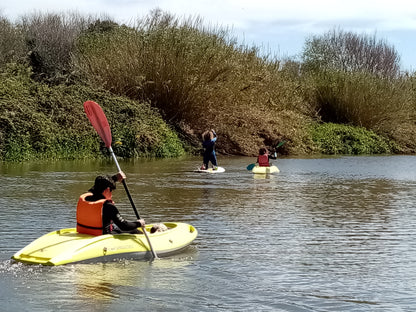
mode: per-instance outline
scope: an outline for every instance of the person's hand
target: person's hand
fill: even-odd
[[[121,171],[116,174],[117,178],[117,182],[121,182],[122,180],[126,179],[126,174],[125,176],[124,172]]]
[[[142,219],[138,219],[137,221],[140,225],[140,227],[145,227],[145,221]]]

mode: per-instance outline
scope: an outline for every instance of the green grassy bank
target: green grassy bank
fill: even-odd
[[[34,81],[30,78],[32,74],[28,68],[19,66],[11,67],[0,75],[0,143],[1,159],[8,161],[20,161],[38,159],[66,159],[93,158],[106,155],[106,150],[86,116],[83,109],[83,101],[90,99],[99,102],[106,114],[112,129],[113,139],[113,148],[116,154],[121,157],[176,157],[185,154],[184,145],[173,130],[165,123],[159,113],[148,104],[113,95],[107,91],[86,87],[80,84],[62,85],[51,86],[41,82]]]
[[[325,42],[330,33],[306,42],[302,60],[280,60],[274,57],[261,55],[257,48],[239,45],[227,29],[206,28],[200,19],[179,19],[167,13],[155,11],[133,25],[120,25],[110,20],[101,20],[88,16],[43,14],[26,16],[15,24],[0,16],[0,160],[15,161],[44,158],[63,159],[98,157],[105,154],[105,149],[86,118],[82,105],[85,100],[94,100],[103,107],[112,129],[115,153],[121,157],[175,157],[188,153],[197,153],[200,145],[200,135],[204,130],[214,128],[219,136],[217,151],[224,154],[254,156],[262,145],[271,147],[283,140],[287,143],[278,150],[284,154],[328,153],[333,154],[416,153],[416,100],[413,74],[399,72],[395,67],[382,71],[353,67],[343,68],[317,62],[328,49],[321,48],[316,42]],[[377,52],[382,54],[389,50],[382,46]],[[378,42],[369,41],[368,45],[378,46]],[[346,33],[338,32],[344,39]]]

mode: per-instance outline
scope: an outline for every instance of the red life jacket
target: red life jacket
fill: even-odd
[[[260,167],[270,167],[268,155],[266,154],[262,155],[259,155],[258,158],[258,162]]]
[[[92,193],[85,193],[80,196],[77,206],[77,211],[76,215],[77,221],[77,233],[88,234],[97,236],[103,234],[102,211],[103,205],[106,201],[106,199],[102,199],[94,202],[90,202],[85,200],[86,197],[93,195]]]

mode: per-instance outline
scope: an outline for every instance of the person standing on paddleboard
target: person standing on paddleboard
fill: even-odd
[[[144,227],[145,223],[143,219],[135,221],[126,221],[120,214],[112,199],[112,192],[116,187],[116,182],[120,182],[126,178],[125,173],[121,172],[113,176],[97,176],[93,187],[86,193],[80,196],[77,207],[77,232],[93,235],[112,234],[126,233],[135,234],[143,234],[137,227]]]
[[[203,142],[202,145],[204,149],[203,156],[203,165],[201,166],[201,170],[207,170],[208,168],[209,162],[211,162],[213,166],[213,170],[217,170],[217,160],[215,150],[215,143],[217,139],[217,135],[215,131],[212,129],[204,132],[202,135]]]

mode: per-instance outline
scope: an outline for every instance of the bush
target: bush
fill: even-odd
[[[416,149],[416,144],[414,138],[416,113],[415,98],[414,78],[407,73],[403,74],[399,72],[399,63],[400,59],[396,50],[385,42],[376,40],[375,36],[359,35],[353,33],[334,30],[321,36],[314,36],[306,41],[305,48],[303,52],[303,80],[305,98],[314,106],[318,114],[318,118],[324,122],[329,122],[352,125],[365,128],[385,137],[397,141],[400,147],[396,150],[409,152]]]
[[[378,135],[373,132],[361,127],[355,127],[339,124],[327,123],[325,124],[314,124],[311,128],[312,139],[318,147],[321,153],[328,154],[352,154],[356,155],[361,154],[378,154],[391,153],[395,148],[394,144],[393,144],[386,139]]]
[[[393,127],[404,122],[410,121],[412,117],[410,114],[413,103],[413,93],[404,79],[387,80],[363,73],[348,73],[336,71],[327,71],[327,72],[315,75],[313,78],[315,88],[314,93],[316,107],[323,121],[327,122],[344,123],[350,123],[354,125],[371,129],[379,133],[388,132]]]
[[[80,85],[64,85],[52,86],[30,80],[31,71],[23,66],[9,67],[7,72],[0,74],[0,160],[6,160],[19,161],[42,158],[59,159],[90,158],[100,154],[100,150],[107,155],[98,136],[87,119],[82,105],[84,101],[89,99],[97,101],[104,109],[111,125],[113,135],[122,137],[127,136],[132,138],[126,148],[116,149],[123,157],[139,156],[154,157],[174,157],[184,154],[184,149],[180,141],[170,128],[166,125],[160,115],[147,104],[132,101],[122,97],[117,97],[103,90],[94,90],[88,87]],[[149,139],[145,142],[139,138],[145,136]]]

